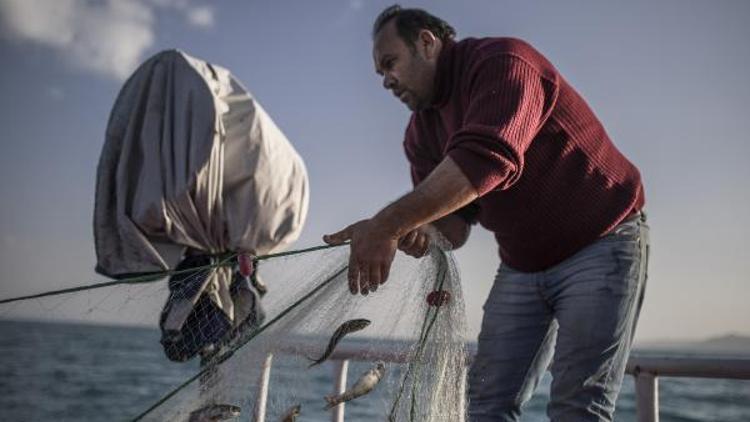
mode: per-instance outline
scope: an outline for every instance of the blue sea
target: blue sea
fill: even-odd
[[[158,343],[159,333],[155,329],[37,322],[0,321],[0,421],[119,421],[133,418],[163,395],[198,371],[197,363],[178,364],[166,360]],[[660,417],[663,422],[717,421],[733,422],[750,422],[750,381],[671,378],[660,378]],[[524,411],[523,421],[546,421],[545,408],[549,393],[550,378],[548,374]],[[616,421],[635,421],[634,388],[632,378],[627,376],[618,404]],[[333,380],[320,380],[320,390],[331,390]]]

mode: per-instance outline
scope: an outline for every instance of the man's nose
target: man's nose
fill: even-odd
[[[392,77],[386,74],[383,78],[383,87],[387,90],[392,89],[395,85],[395,78]]]

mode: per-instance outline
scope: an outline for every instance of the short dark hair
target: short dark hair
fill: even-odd
[[[412,48],[414,47],[420,31],[426,29],[432,32],[435,36],[443,41],[453,39],[456,35],[455,29],[449,24],[443,20],[421,9],[411,8],[402,8],[399,4],[395,4],[382,11],[376,19],[373,25],[372,34],[373,38],[390,20],[395,19],[395,23],[399,36]]]

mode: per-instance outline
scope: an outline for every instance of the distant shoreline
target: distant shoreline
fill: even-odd
[[[750,336],[745,336],[733,334],[729,334],[697,341],[654,341],[638,343],[634,344],[634,352],[687,352],[691,354],[701,353],[702,354],[744,356],[746,357],[750,356]]]
[[[672,355],[701,355],[725,357],[735,357],[750,358],[750,336],[730,334],[696,341],[676,340],[635,342],[632,354],[643,354],[666,353]],[[0,324],[25,324],[60,325],[88,327],[105,329],[110,328],[121,328],[158,333],[158,329],[155,324],[153,326],[103,323],[81,320],[54,320],[32,319],[6,319],[0,318]],[[469,349],[476,350],[476,342],[468,339],[467,344]]]

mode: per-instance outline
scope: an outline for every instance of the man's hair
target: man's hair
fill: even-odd
[[[444,41],[454,38],[456,34],[455,29],[449,24],[443,20],[421,9],[411,8],[402,8],[399,4],[394,4],[381,12],[374,22],[372,32],[373,37],[390,21],[394,18],[398,34],[406,43],[410,48],[414,48],[420,31],[424,29],[431,31],[436,37]]]

